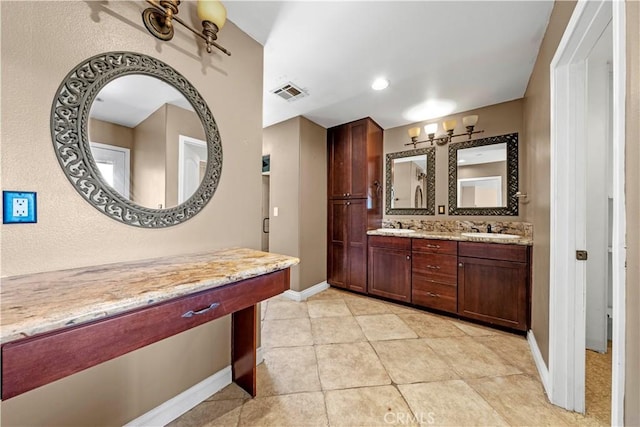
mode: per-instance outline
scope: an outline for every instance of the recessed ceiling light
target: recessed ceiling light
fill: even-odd
[[[389,85],[389,80],[381,77],[376,79],[375,79],[371,86],[373,90],[377,90],[377,91],[386,89]]]

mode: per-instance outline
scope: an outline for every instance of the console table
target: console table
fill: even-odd
[[[1,308],[2,400],[6,400],[31,390],[228,314],[232,315],[232,364],[233,380],[254,397],[256,393],[256,339],[257,303],[289,289],[290,267],[300,262],[297,258],[241,248],[235,248],[190,255],[184,255],[3,278],[0,294]]]

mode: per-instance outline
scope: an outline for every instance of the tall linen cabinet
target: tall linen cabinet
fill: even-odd
[[[328,157],[328,233],[327,280],[330,285],[364,293],[367,289],[367,230],[380,228],[382,220],[383,178],[383,129],[369,117],[328,129],[327,135]]]

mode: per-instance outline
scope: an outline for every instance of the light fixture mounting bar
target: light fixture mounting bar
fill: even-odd
[[[172,3],[177,3],[174,7],[163,7],[163,2],[159,3],[155,0],[144,0],[154,8],[148,8],[143,11],[143,21],[146,27],[152,35],[161,40],[166,41],[171,40],[174,31],[171,22],[175,21],[183,26],[205,41],[207,48],[207,52],[211,53],[211,46],[217,48],[228,56],[232,56],[228,50],[200,32],[197,31],[177,16],[177,4],[181,3],[178,1]]]

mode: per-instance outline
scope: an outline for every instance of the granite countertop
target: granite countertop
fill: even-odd
[[[103,265],[2,278],[0,294],[1,307],[0,320],[1,335],[0,340],[2,344],[22,338],[114,315],[192,293],[217,287],[290,267],[299,263],[297,258],[243,248],[233,248],[189,255],[171,256],[153,259]]]
[[[383,229],[379,229],[375,230],[368,230],[367,235],[402,237],[407,238],[431,239],[461,241],[478,242],[504,244],[516,244],[518,245],[533,246],[533,241],[531,237],[521,236],[517,238],[498,238],[471,236],[465,236],[460,232],[445,232],[425,231],[417,230],[413,233],[399,234],[392,231],[380,231]]]

